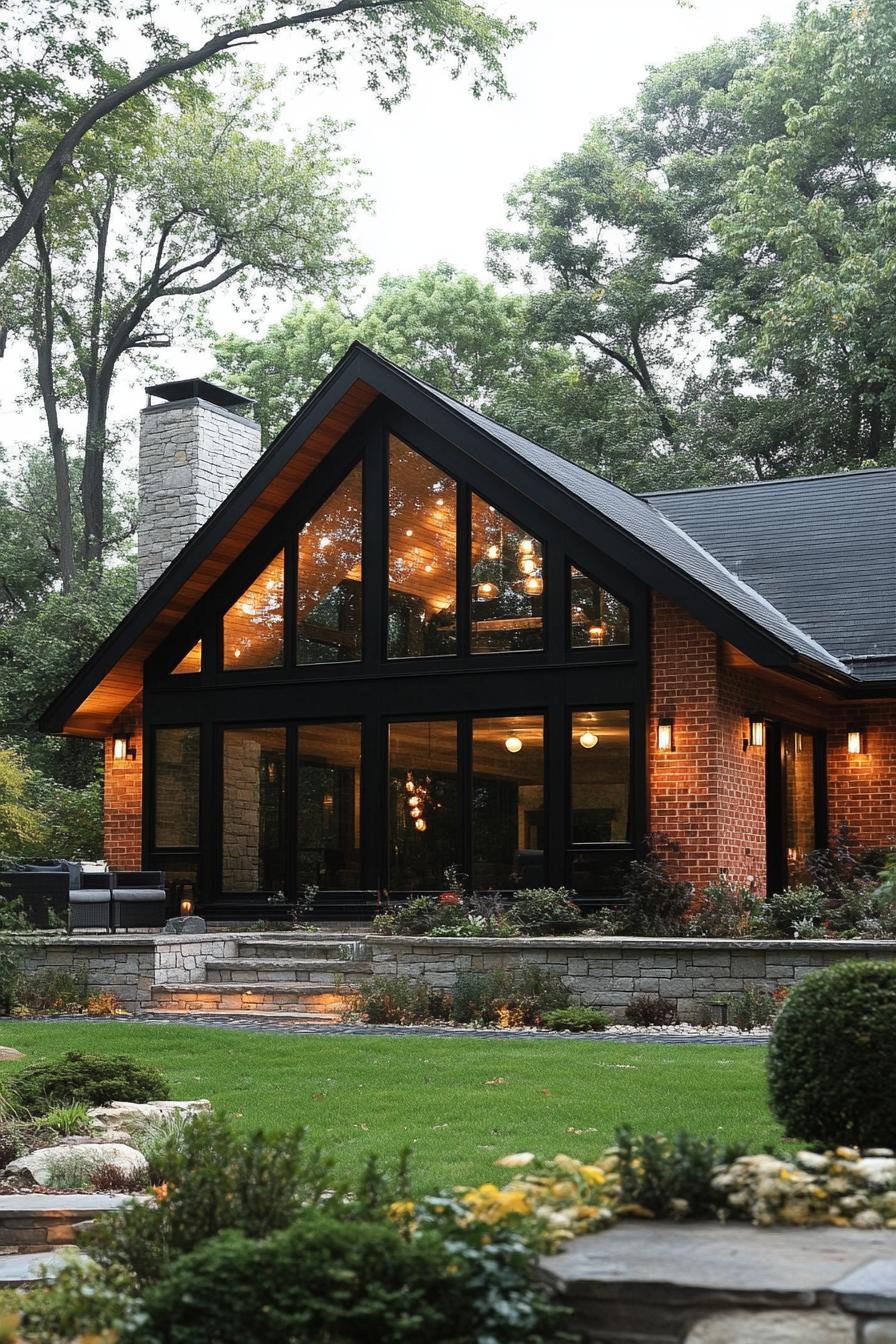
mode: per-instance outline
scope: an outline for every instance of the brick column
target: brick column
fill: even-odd
[[[106,738],[104,744],[104,781],[103,802],[104,858],[111,868],[138,870],[142,868],[142,785],[144,741],[142,727],[142,697],[137,697],[115,724],[114,733]],[[113,760],[114,736],[129,735],[132,746],[136,748],[136,759]]]

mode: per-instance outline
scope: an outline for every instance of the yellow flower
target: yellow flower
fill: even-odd
[[[400,1220],[410,1216],[415,1212],[415,1205],[413,1201],[407,1200],[393,1202],[389,1207],[388,1213],[392,1219]]]
[[[600,1185],[604,1184],[607,1179],[606,1173],[602,1167],[593,1165],[584,1165],[579,1168],[579,1173],[589,1184]]]

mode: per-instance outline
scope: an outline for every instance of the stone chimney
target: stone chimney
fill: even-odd
[[[141,597],[254,464],[260,453],[260,426],[248,417],[253,401],[199,378],[147,387],[148,400],[140,421],[138,488],[138,593]],[[162,399],[160,404],[153,404],[153,397]]]

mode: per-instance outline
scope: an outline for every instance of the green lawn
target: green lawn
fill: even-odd
[[[284,1036],[196,1027],[6,1022],[0,1032],[0,1043],[17,1047],[33,1062],[73,1049],[131,1053],[159,1066],[169,1077],[175,1098],[207,1097],[246,1125],[274,1128],[306,1124],[315,1140],[334,1153],[342,1169],[356,1168],[371,1151],[390,1157],[406,1146],[414,1150],[414,1185],[428,1187],[487,1179],[494,1175],[492,1163],[503,1154],[527,1149],[548,1156],[561,1151],[588,1158],[611,1138],[615,1125],[627,1123],[639,1131],[680,1130],[761,1145],[779,1141],[782,1133],[767,1109],[764,1080],[765,1050],[758,1047],[604,1043],[567,1040],[497,1041],[491,1039],[351,1036]],[[2,1063],[0,1078],[20,1065]]]

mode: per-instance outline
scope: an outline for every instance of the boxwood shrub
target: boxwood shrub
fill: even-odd
[[[791,993],[774,1025],[768,1055],[768,1078],[772,1109],[789,1136],[834,1147],[845,1144],[867,1147],[893,1146],[896,1132],[896,963],[855,960],[805,976]]]
[[[112,1101],[145,1102],[168,1099],[170,1092],[167,1080],[159,1070],[126,1055],[108,1056],[71,1051],[57,1060],[28,1067],[12,1077],[7,1086],[7,1096],[14,1105],[36,1116],[42,1115],[59,1105],[80,1102],[90,1107],[105,1105]]]

